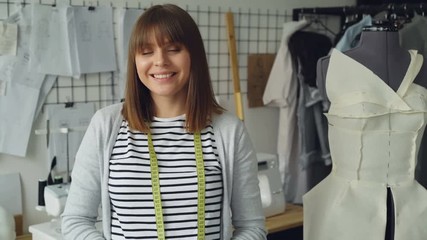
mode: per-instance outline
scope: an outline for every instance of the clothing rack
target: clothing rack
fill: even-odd
[[[381,12],[387,12],[387,16],[413,16],[414,12],[424,16],[427,11],[427,4],[419,3],[410,3],[406,4],[395,4],[373,5],[348,6],[340,7],[333,7],[311,8],[299,8],[293,9],[293,16],[292,14],[293,21],[298,21],[301,15],[309,14],[322,15],[338,16],[340,19],[341,26],[343,26],[345,22],[347,16],[352,15],[360,15],[360,16],[364,14],[375,15]]]

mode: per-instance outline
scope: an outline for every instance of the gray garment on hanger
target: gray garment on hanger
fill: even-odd
[[[317,88],[312,87],[305,83],[304,77],[301,73],[297,74],[299,85],[299,92],[297,112],[297,121],[299,133],[300,148],[299,157],[300,164],[303,169],[307,168],[312,163],[320,161],[327,165],[331,164],[327,135],[327,123],[325,118],[323,115],[323,106],[322,104],[323,100]],[[302,68],[300,64],[298,65],[299,73]]]
[[[400,43],[403,48],[408,49],[415,49],[419,51],[423,55],[425,60],[427,57],[427,18],[419,15],[415,13],[415,14],[410,23],[405,24],[403,28],[399,31]],[[425,132],[422,139],[419,150],[417,164],[415,172],[415,177],[418,182],[426,188],[427,188],[427,132]]]
[[[301,74],[301,63],[297,66],[298,72],[297,76],[299,83],[299,93],[297,111],[297,120],[299,139],[299,151],[298,160],[301,171],[305,172],[306,182],[306,193],[321,181],[330,173],[332,161],[329,149],[327,126],[327,122],[325,117],[323,114],[323,100],[318,89],[310,86],[306,83],[303,74]]]
[[[427,55],[427,18],[419,15],[415,13],[415,14],[410,23],[405,24],[401,30],[399,30],[400,43],[402,47],[409,50],[412,49],[418,50],[420,54],[422,54],[426,59]]]
[[[327,133],[327,123],[323,111],[323,102],[316,85],[316,65],[319,58],[327,54],[332,46],[330,38],[323,34],[312,32],[302,31],[298,31],[293,34],[288,43],[292,58],[295,76],[298,86],[298,92],[296,112],[297,132],[298,146],[296,160],[289,163],[290,174],[289,179],[290,186],[287,190],[286,200],[296,203],[302,203],[302,196],[323,179],[330,173],[330,161]]]

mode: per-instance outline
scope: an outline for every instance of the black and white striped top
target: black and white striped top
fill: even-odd
[[[149,152],[147,145],[147,135],[137,131],[130,131],[127,121],[123,121],[113,149],[110,161],[108,187],[111,202],[112,218],[111,231],[113,240],[120,239],[157,239],[157,235],[151,181]],[[173,118],[155,118],[151,126],[153,143],[158,160],[161,196],[166,239],[197,239],[197,175],[193,135],[186,132],[184,127],[185,115]],[[206,184],[205,217],[205,225],[206,239],[220,239],[221,213],[221,204],[223,195],[222,170],[218,158],[212,126],[208,126],[201,132]]]

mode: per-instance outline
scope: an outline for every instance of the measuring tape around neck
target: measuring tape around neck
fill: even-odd
[[[200,131],[199,132],[194,133],[194,144],[196,161],[197,177],[198,186],[197,223],[198,235],[197,239],[200,240],[204,239],[205,235],[205,180],[204,167],[203,156]],[[155,212],[156,224],[158,236],[158,240],[165,240],[165,231],[164,227],[162,206],[160,190],[159,171],[156,153],[155,152],[151,134],[149,131],[147,137],[150,159],[151,176],[153,197]]]

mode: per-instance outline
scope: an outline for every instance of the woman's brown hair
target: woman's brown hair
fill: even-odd
[[[186,104],[186,124],[187,131],[192,132],[200,131],[208,125],[214,113],[220,114],[225,110],[216,102],[212,88],[207,60],[202,38],[197,25],[192,18],[186,11],[175,5],[169,4],[164,5],[155,5],[146,10],[138,19],[133,28],[129,43],[128,56],[127,79],[125,94],[125,99],[122,111],[123,117],[128,121],[130,128],[144,132],[149,132],[149,123],[152,121],[154,113],[152,100],[149,89],[142,83],[138,76],[135,61],[135,57],[137,53],[141,53],[144,46],[150,41],[153,33],[159,45],[167,40],[171,42],[183,44],[188,50],[190,54],[191,63]]]

